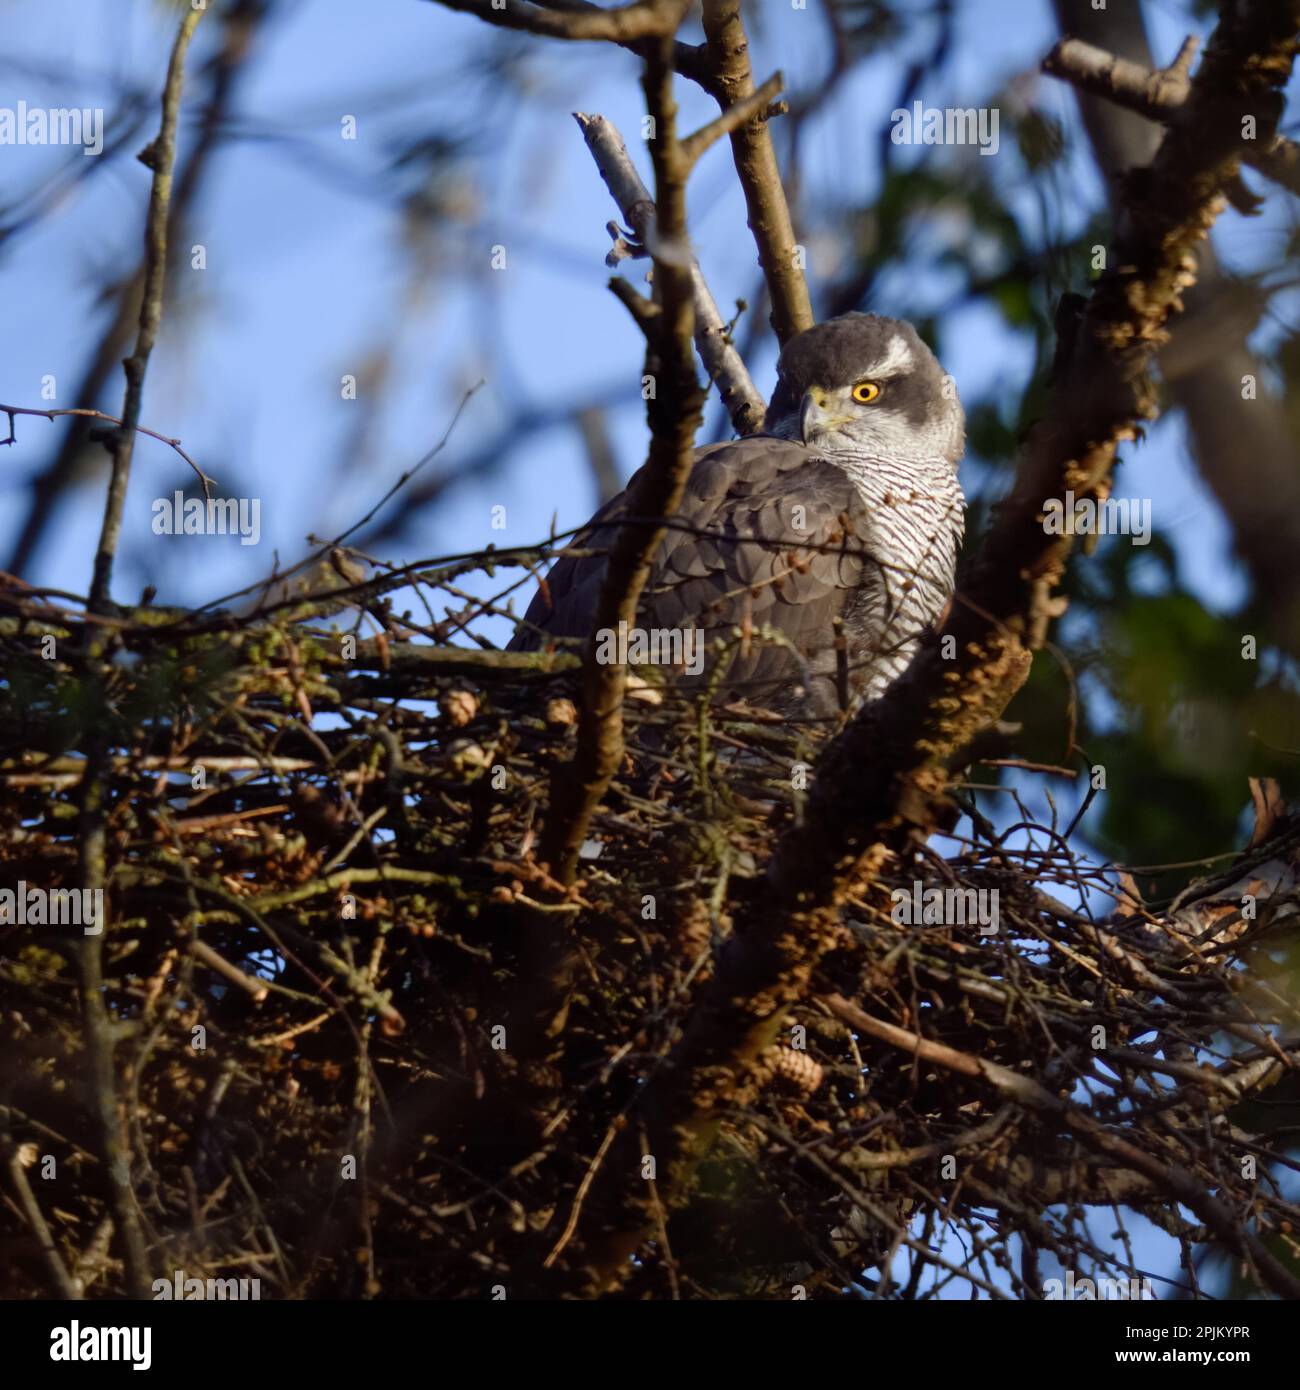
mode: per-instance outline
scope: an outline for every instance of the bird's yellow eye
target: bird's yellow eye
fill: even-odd
[[[868,404],[874,402],[881,394],[881,388],[877,383],[865,380],[856,383],[852,389],[852,397],[855,402],[862,404]]]

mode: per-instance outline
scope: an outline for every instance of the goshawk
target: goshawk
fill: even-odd
[[[761,434],[698,450],[682,503],[656,553],[637,621],[653,632],[703,629],[707,666],[695,678],[708,679],[714,662],[726,661],[722,691],[777,709],[830,714],[840,702],[846,659],[850,705],[879,696],[909,663],[923,634],[942,616],[953,590],[956,557],[964,530],[964,498],[956,475],[964,444],[964,414],[953,384],[911,325],[895,319],[851,312],[806,331],[788,342],[779,359],[777,384]],[[608,554],[628,494],[622,493],[603,506],[571,544],[585,555],[562,555],[532,602],[510,647],[535,650],[553,637],[586,637],[591,634]]]

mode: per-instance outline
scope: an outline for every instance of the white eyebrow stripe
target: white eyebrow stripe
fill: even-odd
[[[869,375],[873,377],[884,376],[914,366],[914,360],[908,341],[900,335],[891,339],[886,354],[872,365]]]

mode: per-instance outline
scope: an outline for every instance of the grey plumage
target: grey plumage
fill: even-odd
[[[964,443],[964,416],[950,380],[908,323],[872,315],[849,314],[802,333],[784,348],[763,434],[699,450],[680,509],[657,553],[639,610],[639,623],[648,629],[703,628],[711,670],[717,640],[729,641],[724,691],[779,709],[830,713],[836,706],[835,619],[842,619],[853,702],[878,697],[910,661],[920,636],[938,620],[952,592],[956,555],[964,527],[963,498],[955,473]],[[531,604],[511,648],[535,649],[551,637],[585,637],[591,632],[616,520],[627,504],[622,493],[600,509],[571,545],[597,554],[561,556]],[[737,628],[766,624],[784,641],[735,644]]]

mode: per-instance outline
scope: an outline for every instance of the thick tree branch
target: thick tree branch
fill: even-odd
[[[1251,576],[1257,593],[1271,595],[1273,639],[1295,651],[1300,650],[1300,572],[1293,559],[1300,546],[1300,454],[1284,401],[1262,388],[1263,375],[1248,340],[1270,304],[1266,290],[1249,282],[1221,273],[1211,244],[1201,249],[1198,283],[1187,297],[1185,310],[1160,354],[1160,371],[1171,401],[1187,420],[1197,466],[1232,528],[1236,551]],[[1125,182],[1152,161],[1161,136],[1160,117],[1144,109],[1134,110],[1111,99],[1109,84],[1096,93],[1077,87],[1079,108],[1097,163],[1106,181],[1113,216],[1120,215]],[[1139,87],[1152,75],[1158,96],[1167,88],[1169,74],[1182,86],[1185,62],[1164,70],[1155,68],[1141,12],[1133,6],[1094,10],[1088,0],[1055,0],[1061,34],[1087,40],[1089,52],[1125,59]],[[1248,378],[1262,385],[1252,399],[1243,399],[1243,384]],[[1262,144],[1243,141],[1244,158]]]
[[[521,0],[438,0],[448,9],[471,14],[493,25],[554,38],[579,41],[604,40],[623,44],[675,34],[689,6],[690,0],[639,0],[635,3],[611,9],[603,9],[594,5],[578,7],[546,7]]]
[[[709,69],[706,46],[688,44],[677,40],[673,47],[673,62],[674,70],[708,90]],[[546,9],[572,14],[602,13],[600,7],[587,0],[537,0]],[[614,42],[644,58],[643,41],[617,38]]]
[[[1082,91],[1105,98],[1126,109],[1160,122],[1169,122],[1187,101],[1191,88],[1190,65],[1197,46],[1194,38],[1187,41],[1172,65],[1164,69],[1151,69],[1074,37],[1063,38],[1042,62],[1043,70],[1074,85]],[[1263,139],[1257,143],[1243,139],[1241,156],[1244,163],[1294,194],[1300,195],[1300,145],[1263,125]]]
[[[782,345],[814,323],[808,288],[799,257],[791,217],[767,123],[752,120],[731,131],[733,157],[746,200],[749,224],[758,247],[758,258],[770,293],[773,329]],[[704,0],[703,20],[712,72],[709,87],[725,110],[749,99],[754,93],[747,38],[740,12],[740,0]]]
[[[699,425],[704,396],[695,374],[693,343],[694,285],[691,264],[676,252],[687,243],[685,188],[689,167],[676,133],[676,102],[672,91],[671,40],[649,48],[643,81],[648,111],[655,120],[656,139],[650,143],[655,173],[657,228],[649,246],[655,263],[655,301],[659,309],[647,347],[646,373],[656,383],[646,411],[652,436],[647,461],[628,487],[628,512],[632,517],[669,517],[677,510],[692,466],[694,437]],[[598,661],[600,630],[635,624],[639,599],[665,527],[622,526],[612,549],[583,668],[583,705],[574,757],[557,775],[539,856],[562,885],[572,883],[589,822],[623,756],[623,703],[627,667]]]

